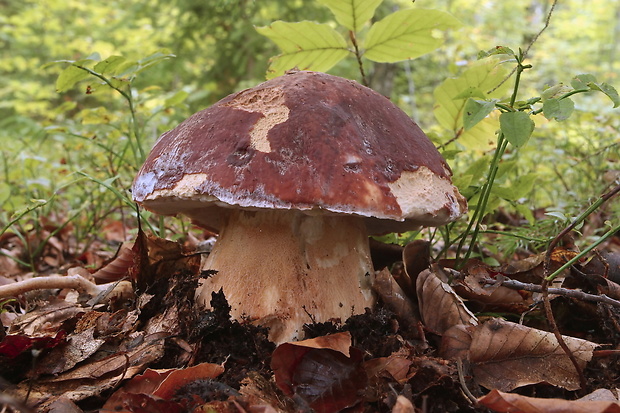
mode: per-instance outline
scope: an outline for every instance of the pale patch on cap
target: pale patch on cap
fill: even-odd
[[[250,132],[250,141],[251,147],[260,152],[267,153],[272,151],[271,145],[268,139],[268,133],[276,125],[286,122],[289,117],[289,109],[284,103],[284,94],[281,88],[270,88],[272,89],[254,90],[249,90],[239,95],[233,100],[223,105],[251,112],[257,112],[265,115],[257,121]]]

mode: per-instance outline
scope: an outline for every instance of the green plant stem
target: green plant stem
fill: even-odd
[[[620,231],[620,224],[619,224],[609,230],[597,240],[586,248],[555,271],[544,279],[549,282],[553,281],[560,273],[582,258],[599,245],[615,234],[616,232]]]
[[[131,95],[131,89],[129,86],[129,93],[116,86],[106,77],[99,73],[87,67],[80,65],[74,65],[77,67],[100,79],[110,87],[121,95],[128,103],[129,109],[131,116],[132,132],[135,142],[135,146],[132,142],[132,147],[137,164],[141,163],[145,157],[144,148],[143,149],[139,131],[133,99]]]
[[[550,244],[547,249],[544,264],[544,273],[547,274],[550,263],[551,255],[553,251],[562,238],[571,231],[604,203],[619,193],[620,193],[620,185],[617,186],[600,197],[582,213],[568,226],[557,235]],[[546,281],[551,282],[557,275],[561,271],[557,270],[552,274],[545,277]],[[589,251],[593,248],[600,244],[601,240],[598,240],[592,248],[588,247],[585,251]],[[604,234],[605,240],[614,233],[614,232]],[[568,262],[574,263],[576,259],[573,259]],[[584,256],[581,252],[577,257]],[[620,228],[616,227],[616,231],[620,229]]]
[[[499,164],[507,148],[508,142],[500,129],[497,146],[489,170],[486,180],[482,188],[479,201],[475,211],[465,231],[468,235],[473,228],[470,241],[469,246],[462,260],[458,261],[457,268],[460,268],[469,259],[476,244],[477,240],[493,186],[499,169]],[[521,50],[518,56],[515,56],[517,63],[515,82],[508,108],[504,105],[501,109],[505,111],[514,111],[514,105],[517,99],[522,72],[532,66],[524,65],[523,60],[524,55]],[[466,237],[463,237],[459,243],[457,250],[457,257],[461,257],[460,256]]]
[[[506,149],[508,142],[501,131],[498,136],[498,144],[488,172],[487,178],[482,188],[478,204],[470,221],[464,233],[469,235],[473,226],[473,231],[468,249],[463,259],[459,261],[457,268],[463,265],[470,257],[476,242],[487,205],[496,175],[499,168],[499,163]],[[457,248],[457,256],[459,258],[467,236],[463,236],[460,241]]]
[[[369,86],[368,82],[363,66],[362,58],[362,54],[360,52],[357,42],[355,33],[353,31],[349,31],[349,36],[352,43],[354,47],[354,53],[356,57],[362,80],[363,85],[368,87]]]

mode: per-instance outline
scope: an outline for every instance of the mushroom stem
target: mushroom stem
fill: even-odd
[[[198,304],[208,308],[212,292],[222,289],[231,307],[231,316],[239,321],[249,315],[252,321],[270,328],[270,339],[278,343],[301,338],[303,323],[322,322],[334,319],[343,322],[352,315],[363,313],[366,307],[372,307],[374,299],[371,289],[373,270],[369,252],[368,237],[363,219],[351,216],[337,216],[309,215],[295,210],[277,211],[255,211],[233,210],[221,231],[213,250],[203,265],[203,269],[218,271],[214,276],[202,280],[196,294]]]

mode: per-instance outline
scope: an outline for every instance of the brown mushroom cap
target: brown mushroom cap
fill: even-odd
[[[161,214],[186,214],[204,227],[218,230],[232,207],[247,209],[296,209],[311,214],[318,212],[351,214],[367,218],[369,233],[410,230],[417,227],[442,225],[455,219],[467,210],[465,200],[451,184],[451,172],[447,164],[419,127],[401,110],[385,97],[353,81],[322,73],[298,71],[265,82],[253,88],[236,93],[193,115],[174,129],[162,134],[133,183],[133,197],[148,209]]]

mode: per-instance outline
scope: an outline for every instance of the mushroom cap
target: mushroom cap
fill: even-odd
[[[466,202],[451,182],[451,172],[446,162],[419,127],[401,110],[388,99],[376,92],[353,81],[319,72],[296,71],[228,96],[208,108],[196,113],[160,137],[134,180],[133,199],[152,211],[164,215],[186,214],[199,225],[216,231],[220,228],[231,208],[299,210],[309,214],[324,213],[357,215],[366,218],[370,234],[403,231],[425,226],[437,226],[453,221],[466,211]]]

